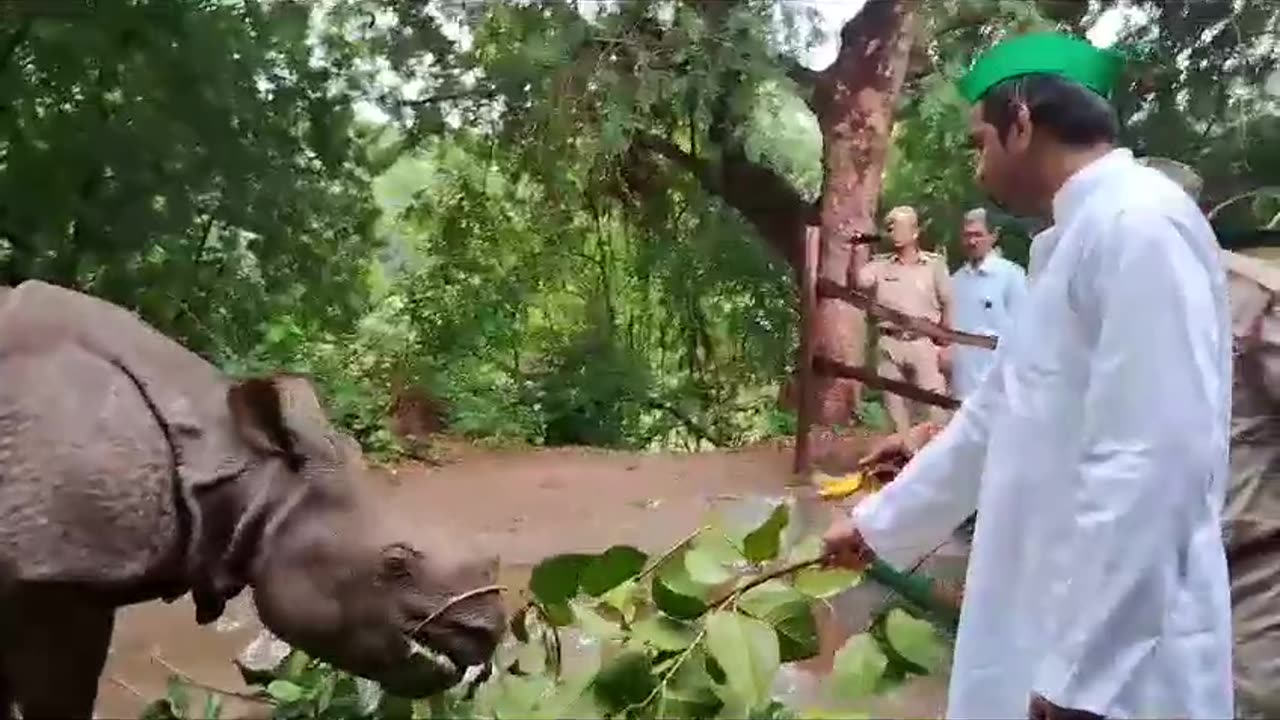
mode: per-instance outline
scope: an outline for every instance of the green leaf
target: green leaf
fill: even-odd
[[[281,673],[281,678],[293,681],[298,681],[311,663],[311,659],[307,653],[301,650],[296,649],[292,649],[282,662],[283,666]]]
[[[634,624],[631,629],[631,634],[634,639],[644,643],[658,651],[680,651],[689,647],[696,634],[693,628],[687,624],[659,614],[654,614]]]
[[[708,659],[705,649],[700,646],[690,650],[663,690],[658,709],[657,718],[706,718],[714,716],[721,708],[723,702],[713,689],[715,682],[707,670]]]
[[[724,703],[708,685],[675,688],[664,688],[660,702],[659,718],[702,718],[713,717]]]
[[[784,503],[779,503],[762,525],[745,536],[743,540],[743,553],[748,560],[758,563],[776,559],[781,547],[782,534],[789,520],[789,506]]]
[[[555,627],[566,627],[572,624],[574,618],[572,606],[567,602],[559,602],[542,606],[544,612],[547,620]]]
[[[281,703],[286,704],[297,702],[304,697],[304,692],[303,688],[292,682],[285,680],[275,680],[268,684],[266,691],[272,698]]]
[[[553,688],[553,681],[549,676],[543,675],[513,676],[504,674],[495,682],[486,683],[477,696],[477,703],[482,703],[489,708],[493,717],[504,718],[528,718],[535,715],[537,709]]]
[[[888,665],[888,660],[872,637],[866,633],[860,633],[849,638],[834,657],[832,671],[825,684],[830,694],[839,701],[849,701],[861,699],[873,694]]]
[[[592,684],[596,698],[609,710],[618,711],[629,706],[641,703],[656,689],[658,681],[653,672],[652,662],[648,654],[642,651],[630,650],[623,652],[606,663],[597,674]]]
[[[634,620],[640,601],[639,595],[641,586],[633,579],[622,583],[600,596],[604,603],[618,612],[624,622],[630,623]]]
[[[528,588],[538,600],[546,606],[561,605],[578,594],[582,576],[588,565],[594,560],[595,556],[584,554],[573,553],[553,556],[545,559],[532,569]]]
[[[624,635],[621,627],[616,623],[605,618],[593,608],[582,602],[573,602],[572,607],[576,627],[586,636],[606,641],[615,639]]]
[[[221,718],[222,700],[221,696],[213,692],[208,692],[206,695],[206,700],[203,713],[201,717],[207,720],[218,720]]]
[[[363,716],[372,715],[381,703],[384,694],[380,685],[373,681],[362,677],[355,677],[356,697],[356,707],[359,714]]]
[[[948,649],[930,623],[912,616],[900,609],[895,608],[889,612],[885,620],[885,634],[893,648],[906,659],[933,673],[945,664]]]
[[[709,587],[692,579],[685,568],[684,555],[687,551],[681,551],[666,561],[655,573],[651,588],[653,601],[660,611],[674,618],[681,619],[691,619],[699,616],[707,610],[705,599],[710,591]]]
[[[582,572],[580,580],[581,590],[588,595],[597,597],[617,587],[624,582],[638,575],[643,569],[648,557],[645,553],[631,546],[615,545],[593,559]]]
[[[772,681],[781,663],[777,636],[769,626],[758,620],[736,612],[716,611],[705,620],[706,643],[710,653],[725,673],[725,683],[731,695],[725,698],[728,705],[730,699],[742,702],[749,707],[764,703],[769,699]]]
[[[810,534],[801,539],[789,548],[786,554],[787,563],[797,563],[815,560],[822,555],[823,547],[823,541],[821,536],[816,534]]]
[[[653,601],[660,611],[676,619],[694,619],[706,611],[708,605],[701,599],[676,589],[678,585],[673,585],[669,579],[655,576],[652,586]]]
[[[190,706],[190,695],[188,685],[180,678],[176,676],[171,676],[166,683],[166,698],[173,713],[180,716],[184,717],[188,714]]]
[[[767,623],[777,632],[781,661],[792,662],[815,657],[819,651],[819,641],[817,623],[808,598],[793,588],[777,580],[770,580],[743,594],[738,600],[738,606],[745,612]]]
[[[168,698],[161,698],[153,701],[147,705],[139,716],[140,720],[185,720],[185,714],[179,714],[174,708]]]
[[[720,532],[715,530],[708,530],[701,533],[684,555],[685,568],[691,577],[698,582],[714,587],[729,580],[734,576],[734,565],[744,562],[742,554],[734,547],[731,541]]]
[[[717,585],[727,581],[734,576],[733,572],[718,561],[713,555],[695,548],[688,551],[685,556],[685,566],[690,577],[698,582],[710,585]]]
[[[834,597],[858,584],[861,579],[861,574],[855,571],[835,569],[805,568],[797,573],[793,581],[793,587],[798,591],[810,597],[818,599],[826,599]]]
[[[588,718],[605,717],[606,713],[599,703],[592,687],[595,677],[594,672],[570,678],[561,684],[556,686],[542,703],[536,716],[550,720],[559,720],[563,718]]]
[[[383,694],[376,715],[381,720],[411,720],[413,716],[413,704],[412,700],[388,694]]]

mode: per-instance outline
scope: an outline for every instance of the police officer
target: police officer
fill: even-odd
[[[858,278],[859,288],[871,294],[877,302],[905,313],[951,326],[951,297],[950,280],[944,260],[939,255],[919,249],[919,223],[915,210],[908,206],[898,206],[886,215],[893,244],[894,253],[875,257],[864,266]],[[924,389],[939,393],[945,392],[945,381],[939,365],[939,347],[926,336],[883,322],[878,325],[878,374],[887,378],[910,382]],[[885,395],[885,405],[897,433],[904,433],[910,426],[910,417],[905,399],[892,393]],[[947,414],[941,408],[929,407],[929,418],[939,422],[945,421]]]

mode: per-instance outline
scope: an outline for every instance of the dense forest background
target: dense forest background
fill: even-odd
[[[640,448],[738,445],[790,430],[794,419],[778,402],[796,344],[795,283],[780,234],[818,205],[835,130],[820,123],[814,73],[798,60],[824,33],[810,6],[768,0],[584,1],[438,3],[419,0],[68,0],[6,4],[0,19],[0,271],[10,285],[35,277],[82,289],[136,309],[150,322],[233,373],[282,368],[311,372],[319,381],[337,421],[376,453],[420,450],[402,436],[440,431],[518,442]],[[1007,33],[1056,25],[1082,33],[1119,5],[1129,9],[1118,41],[1133,62],[1118,101],[1131,148],[1188,162],[1206,178],[1206,206],[1231,228],[1280,227],[1280,74],[1276,74],[1280,4],[1267,0],[1039,0],[933,0],[919,5],[883,181],[882,207],[908,202],[921,209],[927,240],[955,258],[960,215],[984,200],[973,183],[964,107],[951,84],[975,53]],[[1025,261],[1028,223],[1002,216],[1005,253]],[[874,394],[866,396],[860,419],[879,422]]]

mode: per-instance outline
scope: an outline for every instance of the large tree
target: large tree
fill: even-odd
[[[568,2],[489,5],[455,18],[468,24],[471,48],[454,66],[472,68],[478,77],[465,83],[446,73],[429,71],[429,89],[413,100],[396,99],[387,106],[411,122],[422,117],[429,124],[468,108],[472,124],[497,120],[499,135],[522,160],[521,167],[567,193],[581,190],[579,177],[566,172],[569,158],[588,158],[590,191],[627,209],[642,223],[666,228],[686,208],[672,196],[691,179],[703,193],[739,214],[794,272],[800,261],[805,228],[814,223],[822,227],[821,275],[843,285],[851,273],[853,237],[873,233],[882,173],[898,93],[907,69],[916,3],[889,1],[870,3],[840,29],[838,57],[826,68],[811,71],[794,60],[804,45],[795,39],[806,23],[791,6],[758,0],[589,4],[591,14]],[[779,91],[804,100],[822,133],[822,184],[816,199],[751,148],[753,120],[763,98]],[[818,345],[822,354],[849,364],[862,353],[852,339],[861,336],[862,312],[846,303],[824,301],[818,314]],[[835,423],[852,417],[857,394],[851,380],[824,380],[821,419]]]

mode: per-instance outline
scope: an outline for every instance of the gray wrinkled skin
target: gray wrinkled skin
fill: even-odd
[[[425,555],[359,492],[366,469],[356,444],[330,427],[308,381],[285,375],[234,382],[121,307],[56,286],[32,281],[0,292],[0,720],[8,720],[15,702],[26,718],[90,718],[110,638],[115,607],[160,598],[171,601],[191,591],[202,625],[218,619],[228,601],[248,586],[262,622],[282,640],[350,672],[384,683],[390,692],[418,698],[457,683],[468,667],[489,661],[505,624],[500,598],[491,592],[453,605],[424,628],[420,623],[460,593],[495,582],[496,562],[445,556],[453,543],[433,543]]]

